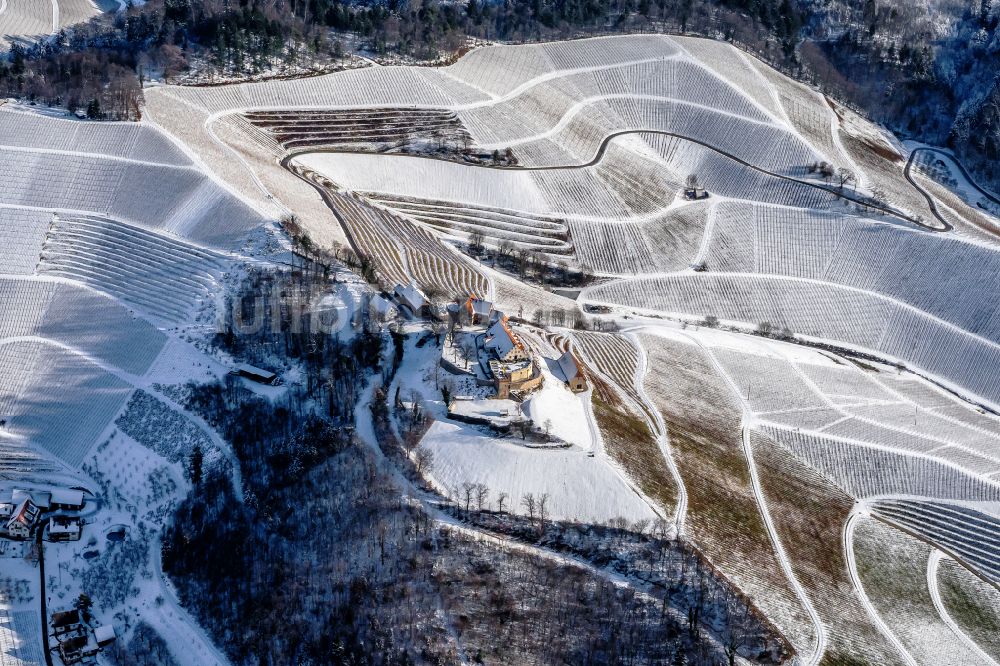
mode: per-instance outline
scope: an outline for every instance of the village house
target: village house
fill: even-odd
[[[469,296],[464,305],[470,324],[475,325],[489,323],[494,312],[493,303],[477,297],[474,294]]]
[[[586,391],[588,387],[586,377],[580,364],[572,352],[567,350],[560,357],[557,362],[561,372],[571,391],[576,392]]]
[[[86,633],[81,632],[80,634],[68,635],[58,643],[58,653],[64,665],[69,666],[81,662],[88,651],[88,647],[89,639]]]
[[[71,516],[54,516],[49,523],[48,532],[48,539],[51,541],[75,541],[80,539],[82,535],[82,522],[79,517]]]
[[[85,622],[79,609],[71,609],[52,613],[50,621],[51,635],[57,643],[57,651],[64,665],[82,663],[95,663],[94,659],[101,650],[115,641],[117,637],[113,625],[109,624],[92,627]]]
[[[411,283],[406,285],[400,283],[394,287],[393,294],[399,303],[404,306],[415,316],[422,316],[426,314],[429,306],[429,301],[425,295],[416,286]]]
[[[51,617],[51,622],[52,632],[54,636],[58,637],[75,632],[83,628],[83,624],[81,614],[78,609],[70,609],[70,610],[54,612]]]
[[[24,497],[16,506],[12,512],[6,524],[6,532],[11,538],[24,539],[29,538],[34,527],[41,512],[40,510],[29,497]]]
[[[483,349],[493,353],[497,359],[503,362],[510,362],[530,359],[530,355],[525,345],[511,329],[506,315],[501,315],[487,330],[484,335]]]
[[[533,360],[526,359],[510,363],[491,362],[490,368],[494,378],[497,399],[503,400],[530,392],[540,387],[544,381],[544,377]]]
[[[496,398],[503,400],[534,390],[542,384],[544,377],[532,358],[528,348],[512,329],[506,315],[499,313],[498,317],[489,327],[483,335],[483,349],[493,356],[488,365],[496,390]]]

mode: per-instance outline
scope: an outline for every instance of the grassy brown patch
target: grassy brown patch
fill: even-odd
[[[848,665],[894,663],[894,651],[872,624],[853,591],[844,554],[843,529],[855,500],[817,472],[765,436],[755,432],[752,443],[760,481],[766,496],[771,517],[795,573],[827,627],[830,656],[823,663]]]
[[[944,606],[957,624],[986,652],[995,659],[1000,660],[1000,590],[986,583],[965,568],[950,560],[942,560],[938,574],[939,588]]]
[[[741,409],[724,380],[716,372],[709,358],[696,346],[658,337],[643,337],[643,343],[649,354],[651,372],[647,378],[647,390],[666,421],[671,447],[688,495],[687,534],[708,559],[754,600],[762,610],[797,648],[809,646],[811,633],[809,618],[796,598],[778,563],[751,486],[748,467],[741,443]]]
[[[668,513],[672,512],[676,504],[677,490],[657,441],[642,418],[620,406],[608,402],[595,391],[592,402],[596,420],[608,452],[636,482],[644,493],[655,501]]]

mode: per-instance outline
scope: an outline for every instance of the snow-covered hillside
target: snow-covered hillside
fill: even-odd
[[[58,471],[89,487],[110,477],[124,495],[141,500],[143,477],[172,478],[184,490],[176,452],[201,441],[218,462],[233,456],[216,432],[178,405],[178,384],[224,375],[223,360],[203,353],[213,301],[239,278],[275,267],[257,251],[286,249],[288,241],[268,236],[281,219],[301,251],[328,250],[325,280],[351,266],[382,292],[427,296],[431,313],[399,295],[406,319],[393,326],[390,384],[368,386],[354,423],[385,466],[397,464],[377,443],[369,402],[385,401],[387,436],[406,439],[407,489],[429,511],[478,487],[502,502],[495,514],[523,514],[544,496],[549,519],[679,535],[767,616],[805,665],[856,657],[875,663],[934,664],[946,652],[962,663],[995,663],[982,618],[997,615],[992,589],[1000,580],[1000,321],[996,304],[1000,223],[907,162],[906,148],[885,131],[725,43],[657,34],[475,49],[447,67],[372,67],[308,78],[205,87],[158,86],[148,89],[142,124],[97,124],[0,109],[0,298],[0,451],[11,460],[0,472],[22,481]],[[458,344],[453,330],[478,324],[458,321],[471,294],[506,314],[544,384],[520,396],[521,433],[446,419],[449,399],[483,397],[493,385],[488,361]],[[215,650],[179,611],[145,611],[174,644],[195,637],[185,656],[197,661]],[[571,393],[559,359],[569,351],[588,383]],[[113,469],[116,454],[144,447],[129,473]],[[160,446],[148,423],[176,431],[177,446]],[[581,289],[553,290],[574,271],[585,275]],[[336,128],[322,131],[321,111],[336,111]],[[286,389],[256,386],[270,399]],[[913,604],[908,613],[892,614],[893,604]],[[343,290],[364,292],[355,278]]]
[[[13,42],[27,42],[56,33],[60,30],[85,21],[101,12],[122,7],[124,3],[119,3],[115,0],[3,0],[0,4],[0,52],[6,51]]]

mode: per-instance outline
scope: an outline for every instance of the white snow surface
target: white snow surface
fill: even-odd
[[[547,422],[551,423],[550,434],[563,441],[590,450],[594,444],[593,431],[587,407],[590,397],[589,393],[576,394],[569,390],[564,382],[554,375],[546,361],[550,361],[554,366],[555,360],[542,359],[542,372],[545,377],[543,386],[525,401],[524,411],[534,422],[536,426],[544,428]]]
[[[529,212],[544,212],[546,207],[540,192],[527,171],[503,170],[469,166],[446,161],[412,156],[336,153],[310,153],[295,158],[299,163],[326,176],[342,187],[359,192],[379,192],[396,196],[415,197],[476,204],[480,206],[512,208]]]
[[[434,455],[432,477],[435,483],[455,498],[459,498],[458,489],[466,482],[486,484],[490,489],[493,502],[498,492],[508,492],[507,504],[511,510],[523,513],[522,499],[530,493],[538,497],[546,492],[549,496],[549,507],[552,518],[585,522],[604,522],[617,517],[624,517],[630,520],[655,519],[656,515],[602,458],[588,456],[587,451],[576,447],[565,449],[544,449],[528,448],[515,439],[496,439],[471,426],[447,421],[436,421],[421,441]]]

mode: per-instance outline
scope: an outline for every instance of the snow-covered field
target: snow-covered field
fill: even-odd
[[[88,20],[102,11],[101,5],[105,8],[114,3],[109,0],[1,0],[0,5],[0,52],[6,51],[12,41],[28,42],[55,33],[59,30]]]
[[[433,425],[421,442],[435,455],[435,464],[431,475],[435,483],[457,498],[461,498],[461,485],[466,482],[486,484],[494,499],[501,492],[507,493],[509,510],[525,513],[521,503],[529,493],[539,498],[546,493],[549,497],[548,508],[553,519],[601,523],[620,517],[633,521],[657,517],[649,507],[605,461],[587,455],[587,450],[577,447],[566,449],[538,449],[528,448],[516,440],[498,440],[464,424],[439,421]]]
[[[229,368],[194,345],[212,333],[210,312],[222,285],[249,264],[265,265],[254,255],[275,221],[254,211],[190,158],[185,148],[150,124],[87,122],[10,106],[0,109],[0,148],[3,185],[0,201],[0,383],[0,492],[9,493],[13,484],[54,484],[84,488],[98,498],[87,503],[83,541],[49,545],[44,553],[52,574],[46,590],[51,611],[68,607],[83,588],[94,595],[97,622],[117,624],[122,641],[138,620],[146,621],[168,640],[178,663],[226,663],[208,639],[178,605],[158,568],[159,527],[188,489],[181,461],[196,441],[205,453],[206,464],[219,465],[225,445],[203,421],[191,419],[157,387],[220,378]],[[0,546],[5,583],[24,579],[28,588],[14,601],[0,588],[0,664],[43,663],[38,613],[38,571],[22,556],[21,544],[3,539]],[[127,527],[126,545],[111,547],[104,533],[119,524]],[[85,10],[91,3],[60,3],[60,9]],[[20,10],[19,3],[8,0],[5,11]]]
[[[893,652],[900,663],[978,663],[990,641],[971,628],[956,595],[975,586],[951,573],[945,556],[968,565],[978,580],[1000,580],[1000,540],[994,527],[1000,495],[1000,418],[986,407],[1000,406],[1000,316],[996,306],[1000,251],[980,213],[922,175],[921,186],[939,200],[953,231],[943,233],[882,130],[728,45],[691,38],[648,35],[476,49],[446,68],[375,67],[310,78],[206,87],[150,87],[142,124],[98,124],[0,108],[0,415],[0,478],[33,478],[58,471],[108,498],[101,526],[156,514],[187,490],[179,462],[196,442],[216,461],[227,448],[201,420],[189,418],[161,387],[221,376],[227,367],[193,345],[211,332],[205,316],[214,295],[250,264],[277,219],[291,214],[316,246],[348,246],[372,259],[384,285],[413,282],[444,301],[474,292],[524,319],[590,304],[605,308],[587,317],[619,335],[521,328],[530,346],[547,358],[573,347],[592,376],[591,390],[573,395],[546,363],[544,386],[522,408],[558,445],[546,447],[445,419],[442,382],[456,395],[488,393],[472,377],[443,375],[436,344],[415,345],[423,329],[413,321],[395,388],[437,417],[419,444],[433,455],[429,481],[457,501],[468,483],[486,485],[491,506],[524,513],[524,498],[546,496],[549,518],[587,522],[668,519],[787,634],[803,663],[816,664],[858,644],[847,636],[858,612],[858,636],[877,636],[876,656]],[[471,137],[468,157],[444,150],[432,156],[318,151],[289,155],[278,140],[240,115],[253,110],[386,108],[433,108],[454,114]],[[157,627],[183,664],[224,661],[174,600],[159,571],[156,533],[141,536],[155,555],[139,569],[140,602],[121,599],[109,588],[101,613],[129,612]],[[479,230],[489,245],[537,252],[599,275],[576,302],[477,262],[457,248]],[[617,443],[631,431],[647,436],[670,502],[652,502],[605,448],[604,427]],[[62,22],[47,3],[1,0],[0,34],[46,34]],[[836,500],[824,513],[772,516],[770,507],[789,507],[788,488],[768,488],[773,477]],[[31,631],[0,599],[0,649],[14,655]],[[619,422],[597,426],[593,396],[625,402]],[[844,186],[815,172],[821,160],[854,173]],[[693,175],[709,198],[689,202],[683,189]],[[758,327],[814,346],[748,336]],[[67,567],[84,567],[69,549],[58,555]],[[67,17],[87,13],[80,0],[65,4]],[[115,564],[97,547],[94,567]],[[707,317],[742,332],[702,326]]]

